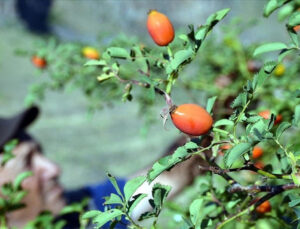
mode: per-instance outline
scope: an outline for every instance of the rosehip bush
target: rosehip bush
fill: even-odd
[[[270,43],[254,44],[247,47],[243,46],[238,37],[240,32],[231,29],[236,22],[223,26],[224,34],[221,38],[216,39],[212,30],[229,13],[229,9],[223,9],[209,16],[205,24],[189,25],[186,33],[178,34],[166,15],[153,11],[149,13],[147,28],[156,45],[145,45],[143,41],[130,42],[130,39],[113,43],[107,47],[102,47],[101,57],[86,61],[81,52],[83,45],[51,43],[46,46],[45,55],[48,64],[45,71],[51,79],[41,91],[48,89],[64,88],[68,83],[74,83],[99,105],[109,101],[118,100],[138,102],[143,109],[142,115],[147,115],[147,109],[163,100],[167,105],[161,109],[164,123],[169,117],[177,129],[194,139],[177,149],[172,155],[165,156],[154,163],[146,175],[129,180],[122,191],[116,184],[116,180],[112,175],[108,175],[118,194],[112,194],[106,198],[107,211],[87,211],[82,218],[89,220],[98,228],[110,222],[112,228],[123,216],[130,222],[130,228],[143,228],[142,220],[152,219],[151,228],[231,228],[235,227],[250,228],[256,225],[260,228],[298,228],[300,198],[299,194],[300,182],[299,162],[300,158],[300,119],[299,36],[294,28],[300,24],[300,1],[280,0],[271,0],[265,5],[264,14],[265,18],[278,10],[280,20],[285,20],[285,27],[290,38],[286,43],[274,41]],[[156,179],[165,171],[169,170],[195,156],[202,158],[206,165],[199,164],[199,168],[203,173],[196,178],[194,183],[182,194],[184,201],[180,202],[180,198],[171,202],[166,199],[172,187],[162,184],[156,183]],[[151,209],[140,215],[138,220],[132,219],[132,213],[138,204],[147,197],[147,193],[136,193],[138,188],[146,182],[155,183],[152,188],[152,196],[148,196]],[[180,105],[173,99],[178,89],[193,95],[186,98],[186,104]],[[192,75],[184,73],[187,66],[194,66],[196,73]],[[202,104],[195,105],[195,96],[203,98]],[[167,223],[159,222],[160,216],[168,218]],[[59,59],[57,52],[62,52],[66,56]],[[257,144],[265,150],[257,152]],[[66,73],[61,76],[60,71]]]

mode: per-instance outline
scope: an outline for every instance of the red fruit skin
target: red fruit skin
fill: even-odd
[[[166,46],[173,41],[175,33],[174,30],[172,23],[170,21],[167,16],[155,10],[151,10],[148,15],[147,24],[147,28],[150,35],[156,44],[160,46]]]
[[[266,201],[261,204],[256,208],[256,212],[261,213],[261,214],[266,213],[271,211],[271,205],[269,201],[268,200]]]
[[[257,114],[265,119],[270,119],[271,115],[271,112],[269,110],[265,110],[260,112]],[[277,115],[275,120],[274,123],[275,125],[281,122],[282,119],[282,115],[278,114],[280,115]]]
[[[213,122],[213,120],[209,113],[203,108],[201,106],[194,104],[183,104],[170,111],[170,114],[174,125],[181,131],[184,133],[194,136],[198,136],[202,135],[206,133],[211,129]]]
[[[45,68],[47,64],[46,60],[42,58],[37,56],[33,56],[31,60],[32,62],[37,68],[41,68],[41,69]]]
[[[252,158],[255,159],[256,159],[262,156],[263,155],[263,151],[262,148],[261,148],[257,146],[253,148],[252,154]]]

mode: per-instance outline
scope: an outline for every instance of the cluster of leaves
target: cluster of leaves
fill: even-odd
[[[196,28],[190,24],[188,33],[176,36],[175,41],[165,48],[150,48],[140,44],[136,45],[126,41],[112,43],[103,53],[101,59],[88,61],[83,68],[85,61],[80,52],[82,44],[60,44],[53,41],[40,50],[48,62],[48,67],[43,72],[49,73],[50,80],[32,89],[27,101],[31,102],[42,95],[46,88],[55,89],[64,88],[70,82],[84,91],[98,106],[121,97],[125,100],[131,101],[138,94],[139,102],[143,108],[158,102],[155,93],[166,96],[171,94],[175,86],[181,87],[187,90],[197,90],[206,91],[206,96],[218,96],[208,99],[206,109],[217,118],[210,133],[213,138],[206,148],[200,144],[207,136],[198,137],[198,144],[190,142],[176,150],[173,155],[162,158],[153,164],[147,175],[128,181],[123,190],[118,187],[115,178],[108,175],[118,194],[111,194],[106,200],[107,211],[89,211],[83,215],[82,220],[90,219],[99,228],[109,222],[112,228],[125,217],[131,224],[131,228],[143,228],[131,218],[132,211],[147,195],[143,193],[135,194],[136,190],[145,182],[152,183],[162,173],[192,157],[201,156],[210,166],[203,168],[208,173],[198,177],[189,194],[190,199],[181,204],[174,202],[165,202],[171,187],[160,184],[153,185],[152,196],[148,202],[153,209],[141,215],[140,220],[154,218],[152,226],[156,228],[159,214],[172,214],[168,223],[171,228],[179,225],[183,228],[231,228],[233,221],[242,227],[253,226],[258,221],[262,228],[269,226],[276,228],[290,228],[298,224],[300,197],[297,191],[300,183],[299,171],[300,147],[299,141],[300,109],[299,100],[300,96],[299,63],[299,38],[293,27],[300,24],[299,2],[288,0],[270,0],[265,8],[264,15],[268,16],[279,8],[280,19],[287,19],[286,27],[291,39],[289,44],[277,42],[263,44],[256,48],[243,46],[234,32],[227,32],[221,42],[212,39],[206,43],[199,60],[196,55],[205,38],[215,25],[227,15],[228,9],[218,11],[207,19],[206,24]],[[256,168],[250,154],[257,144],[263,145],[266,153],[263,160],[268,164],[263,168]],[[275,208],[269,213],[264,215],[255,213],[254,209],[269,198]],[[261,60],[252,58],[274,51],[280,52],[275,59],[262,64]],[[184,77],[184,69],[191,63],[197,63],[200,67],[193,76]],[[258,110],[271,109],[271,117],[267,120],[258,115]],[[230,144],[231,148],[226,150],[224,156],[218,154],[223,143]],[[284,121],[279,125],[274,125],[277,114],[282,114]],[[276,71],[282,63],[286,68],[279,78]],[[162,213],[162,208],[168,208],[168,213]]]

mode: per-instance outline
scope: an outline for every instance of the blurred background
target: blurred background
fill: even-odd
[[[219,28],[236,16],[244,22],[255,22],[255,24],[240,35],[243,43],[275,41],[284,41],[288,36],[283,26],[279,26],[278,20],[265,19],[261,16],[263,7],[266,1],[262,0],[151,0],[144,1],[130,0],[0,0],[0,116],[9,116],[25,108],[24,99],[28,92],[29,86],[44,76],[32,64],[30,59],[16,54],[18,50],[34,50],[36,43],[50,36],[64,42],[80,42],[87,45],[102,47],[123,34],[138,40],[150,46],[154,44],[147,32],[146,23],[148,9],[155,9],[169,16],[176,30],[187,31],[187,24],[199,25],[205,23],[206,18],[212,13],[223,8],[231,8],[230,15],[213,30],[214,35],[222,34]],[[126,176],[147,165],[159,158],[168,145],[181,134],[171,125],[167,125],[167,130],[163,128],[160,112],[164,105],[163,101],[159,101],[154,109],[156,115],[146,133],[143,118],[139,113],[138,104],[129,102],[117,102],[106,106],[92,115],[88,115],[87,108],[87,102],[83,94],[77,90],[71,90],[62,92],[47,92],[45,98],[39,105],[41,109],[41,114],[38,120],[30,129],[30,133],[41,143],[47,156],[58,163],[63,171],[61,180],[65,187],[73,188],[86,184],[90,184],[105,178],[106,170],[117,176]],[[175,98],[175,103],[188,102],[183,100],[179,93]],[[31,17],[35,13],[37,18]],[[280,29],[282,33],[278,36]]]

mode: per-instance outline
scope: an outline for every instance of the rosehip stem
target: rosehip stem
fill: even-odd
[[[282,185],[266,185],[260,186],[256,185],[248,186],[241,186],[240,184],[234,183],[228,190],[228,192],[232,193],[239,192],[247,192],[254,193],[263,192],[276,193],[280,193],[287,190],[300,188],[300,187],[299,187],[293,183],[286,184]]]
[[[152,86],[148,83],[146,83],[135,80],[127,80],[123,79],[114,71],[112,71],[116,74],[114,74],[115,78],[121,82],[126,84],[128,83],[136,85],[142,87],[146,88],[150,88]],[[154,86],[154,88],[155,92],[163,96],[164,96],[166,103],[169,109],[174,105],[174,104],[169,94],[164,91],[163,90],[159,88]]]

